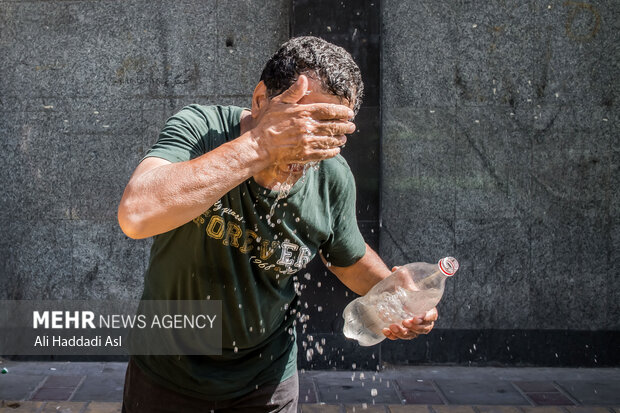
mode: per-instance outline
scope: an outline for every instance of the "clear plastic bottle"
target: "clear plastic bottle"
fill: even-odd
[[[423,263],[421,262],[406,264],[378,283],[365,295],[354,300],[348,304],[343,313],[345,322],[343,331],[346,337],[355,339],[363,346],[373,346],[387,337],[381,331],[393,323],[401,324],[403,320],[422,315],[427,311],[435,307],[440,300],[444,292],[445,280],[456,272],[459,267],[458,261],[452,257],[447,257],[442,259],[436,264]]]

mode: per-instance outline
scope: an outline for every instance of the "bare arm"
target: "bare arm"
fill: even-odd
[[[321,257],[333,274],[337,276],[342,283],[354,292],[360,295],[365,295],[373,286],[391,273],[387,266],[371,247],[366,244],[366,253],[360,260],[348,267],[339,267],[327,264],[325,258]]]
[[[345,285],[357,294],[364,295],[377,283],[391,274],[391,272],[379,256],[366,244],[366,253],[362,258],[352,265],[348,267],[336,267],[330,264],[328,267]],[[383,328],[383,334],[388,338],[392,340],[401,339],[412,339],[421,334],[428,334],[433,328],[438,316],[436,308],[429,310],[426,314],[406,320],[403,320],[401,325],[397,324],[392,324],[387,328]],[[325,259],[321,256],[325,264]]]
[[[131,238],[145,238],[168,231],[186,223],[198,216],[226,193],[259,170],[265,164],[259,155],[259,151],[255,149],[256,142],[248,136],[243,136],[217,148],[210,152],[187,162],[172,163],[164,159],[153,157],[146,158],[138,165],[125,190],[118,209],[118,218],[121,229]]]

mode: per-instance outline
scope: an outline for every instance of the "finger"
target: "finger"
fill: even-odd
[[[344,135],[339,135],[335,136],[329,135],[304,135],[304,140],[303,144],[308,146],[313,149],[331,149],[340,146],[344,145],[347,141],[347,137]]]
[[[430,323],[432,324],[426,324],[422,326],[419,326],[419,327],[412,330],[413,331],[418,334],[429,334],[432,330],[434,326],[434,323]]]
[[[403,320],[402,324],[407,328],[412,329],[416,328],[423,323],[423,319],[420,317],[414,317],[414,318]]]
[[[412,331],[407,331],[402,337],[398,337],[406,340],[410,340],[418,337],[419,335],[419,334]]]
[[[322,121],[313,122],[309,128],[310,131],[317,135],[334,136],[348,134],[355,132],[356,128],[355,124],[351,122],[344,122]]]
[[[294,104],[301,100],[306,93],[308,89],[308,78],[304,75],[299,75],[298,79],[285,91],[273,99],[274,101],[278,101],[282,103]]]
[[[436,308],[434,308],[428,311],[427,311],[424,317],[424,321],[436,321],[438,318],[438,313]]]
[[[317,161],[332,158],[336,156],[340,153],[341,149],[340,146],[332,149],[317,149],[305,157],[307,161]]]
[[[431,331],[434,326],[434,322],[430,321],[425,321],[418,317],[407,320],[403,320],[402,324],[404,328],[408,329],[415,332],[419,334],[427,334]]]
[[[407,329],[402,328],[396,324],[392,324],[389,328],[385,328],[382,330],[384,335],[391,340],[402,339],[408,340],[416,338],[421,334],[415,331]],[[421,333],[424,334],[426,333]]]
[[[346,143],[347,139],[345,135],[341,135],[339,136],[327,136],[323,137],[319,136],[313,136],[308,138],[308,143],[312,149],[331,149],[342,146]]]
[[[348,106],[343,105],[324,103],[315,103],[313,104],[308,104],[300,106],[305,116],[318,120],[347,120],[353,119],[354,113]]]
[[[402,338],[406,336],[408,331],[410,331],[408,329],[404,328],[400,325],[396,324],[392,324],[388,327],[393,333],[393,334],[399,338]]]
[[[391,340],[395,340],[399,338],[388,328],[384,328],[382,331],[385,336],[389,339]]]

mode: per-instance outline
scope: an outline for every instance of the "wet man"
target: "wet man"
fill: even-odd
[[[127,368],[123,409],[126,413],[146,412],[296,412],[298,395],[297,354],[291,310],[298,304],[293,278],[317,253],[330,264],[329,269],[351,290],[362,295],[391,272],[377,255],[363,240],[355,218],[355,183],[348,165],[338,153],[356,127],[352,121],[361,104],[363,86],[359,69],[345,50],[315,37],[301,37],[288,40],[267,63],[252,96],[251,110],[230,106],[189,105],[167,121],[157,141],[137,167],[126,188],[117,214],[122,229],[130,238],[154,237],[142,300],[222,300],[222,356],[133,356]],[[410,339],[430,331],[438,314],[434,311],[383,330],[389,339]],[[271,217],[272,207],[281,189],[289,190],[288,196],[280,200]],[[318,167],[304,169],[305,164],[318,161]]]

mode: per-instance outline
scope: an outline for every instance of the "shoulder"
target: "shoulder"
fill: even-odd
[[[189,123],[204,123],[208,124],[227,123],[236,117],[244,109],[236,106],[204,105],[194,103],[184,107],[168,120],[172,120],[185,121]]]
[[[345,159],[340,155],[336,155],[338,156],[332,158],[321,161],[320,168],[322,173],[329,177],[336,178],[348,178],[353,176],[349,166]]]
[[[319,171],[321,177],[328,185],[331,190],[342,190],[348,188],[355,188],[355,183],[353,175],[349,166],[345,159],[340,155],[332,158],[321,161]]]

